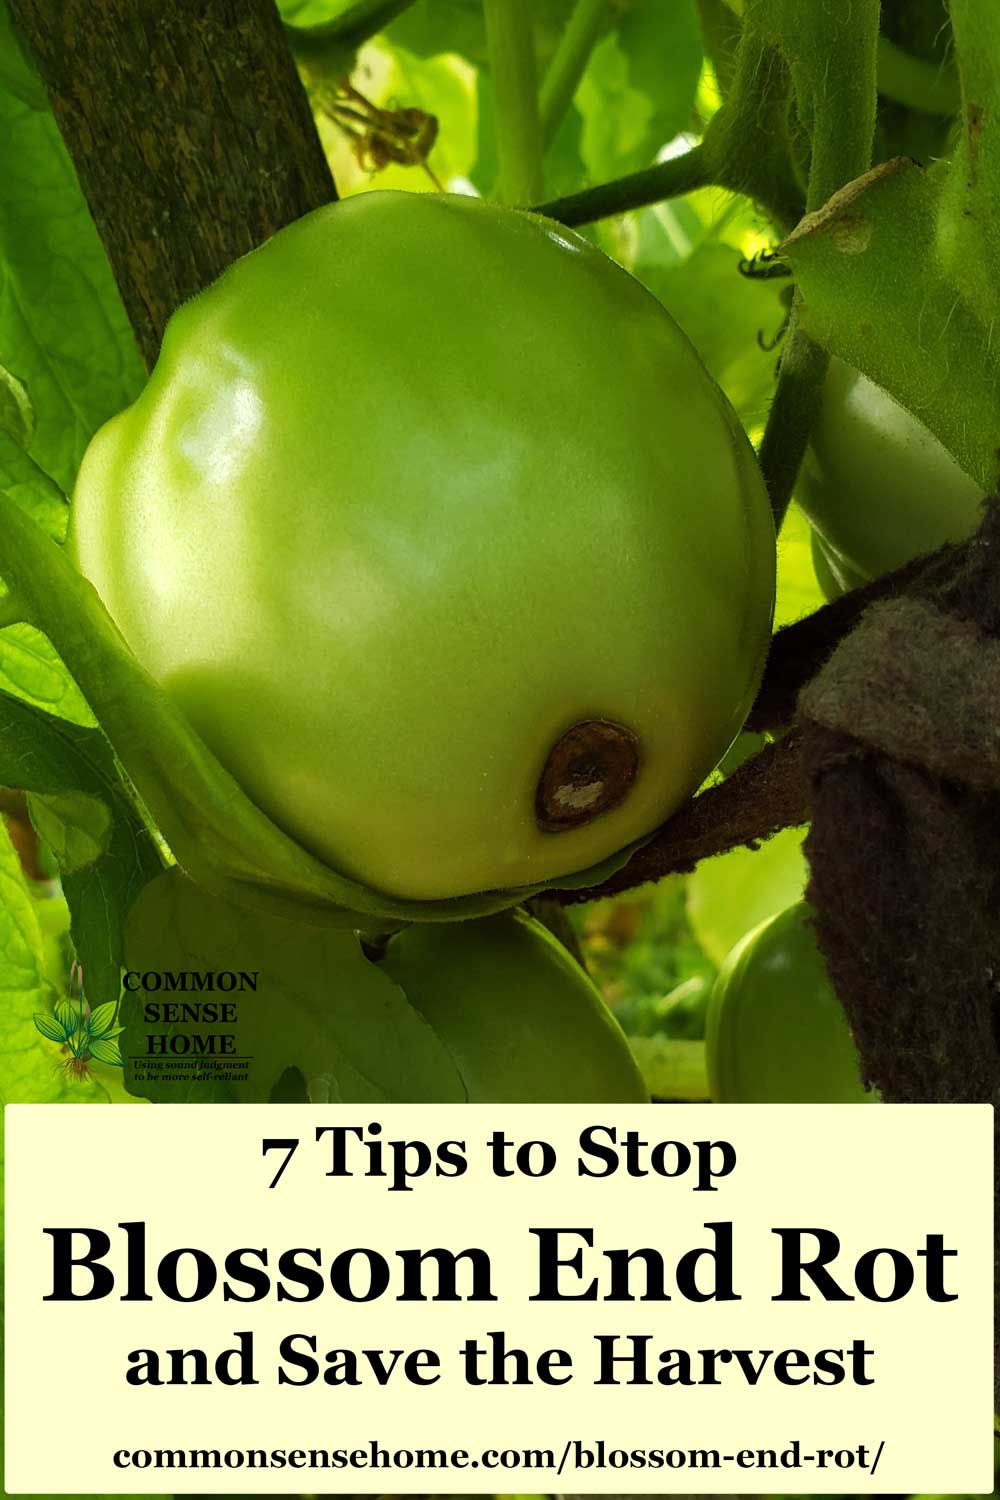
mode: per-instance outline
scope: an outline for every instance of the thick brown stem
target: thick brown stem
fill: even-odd
[[[632,889],[669,874],[690,872],[704,858],[765,840],[783,827],[800,825],[808,821],[808,793],[797,732],[792,731],[745,762],[725,780],[686,803],[619,872],[594,889],[553,892],[564,905],[587,901]]]
[[[104,0],[96,6],[85,0],[10,0],[14,21],[43,78],[51,105],[105,247],[147,367],[155,360],[167,319],[176,307],[211,283],[231,262],[304,213],[337,196],[273,0]]]
[[[810,817],[810,791],[801,758],[799,734],[793,731],[745,762],[724,781],[685,803],[624,868],[597,888],[554,893],[565,904],[617,894],[672,874],[690,871],[702,859],[765,840],[784,827],[804,824]],[[763,681],[746,726],[750,730],[782,733],[794,720],[799,693],[823,666],[873,604],[899,598],[932,596],[962,577],[982,550],[971,543],[946,548],[931,556],[919,558],[899,570],[850,593],[796,623],[779,630],[773,639]],[[965,591],[980,603],[977,619],[987,618],[981,585]]]

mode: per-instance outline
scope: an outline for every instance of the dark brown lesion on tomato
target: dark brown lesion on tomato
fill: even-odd
[[[624,802],[637,777],[641,763],[639,739],[633,731],[611,720],[594,719],[579,722],[566,731],[550,750],[536,790],[536,816],[539,827],[546,832],[559,833],[584,826]]]

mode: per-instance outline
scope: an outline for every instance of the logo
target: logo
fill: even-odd
[[[68,1049],[69,1054],[63,1065],[67,1074],[77,1081],[84,1082],[91,1076],[90,1063],[97,1062],[121,1068],[123,1060],[117,1038],[125,1028],[117,1024],[118,1005],[110,1001],[91,1009],[84,998],[81,979],[75,965],[71,978],[71,988],[79,986],[78,1000],[64,999],[57,1003],[53,1013],[35,1013],[33,1019],[35,1027],[42,1036]]]
[[[91,1007],[86,999],[79,963],[72,965],[69,996],[58,1001],[51,1012],[34,1013],[34,1026],[40,1035],[64,1049],[60,1067],[71,1080],[83,1084],[95,1077],[91,1064],[104,1064],[123,1070],[123,1083],[129,1093],[151,1097],[150,1091],[165,1085],[208,1085],[226,1088],[248,1082],[252,1055],[240,1046],[240,1001],[246,995],[251,1004],[258,989],[259,974],[240,971],[124,972],[121,999]],[[203,991],[216,991],[214,999],[203,998]]]

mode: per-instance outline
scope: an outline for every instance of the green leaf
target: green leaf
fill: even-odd
[[[61,1102],[67,1100],[107,1100],[107,1091],[94,1080],[73,1078],[62,1069],[60,1053],[52,1050],[51,1042],[63,1043],[65,1033],[49,1011],[50,989],[46,979],[44,943],[35,908],[5,826],[0,818],[0,1104],[20,1102]],[[39,1021],[49,1022],[43,1034],[52,1039],[48,1044],[39,1034]]]
[[[0,993],[4,998],[4,1006],[15,1002],[16,996],[27,997],[36,1008],[48,993],[44,977],[44,955],[42,935],[20,865],[4,821],[0,817]],[[30,1017],[31,1008],[25,1007],[26,1014]],[[64,1034],[59,1026],[60,1040]]]
[[[427,57],[450,52],[459,53],[478,65],[487,63],[487,50],[481,0],[418,0],[418,2],[391,24],[386,33],[392,43],[403,47],[418,57]]]
[[[628,61],[615,34],[603,38],[595,49],[589,66],[576,95],[576,103],[582,118],[581,155],[589,179],[599,182],[614,179],[649,163],[659,146],[666,143],[666,135],[654,142],[652,128],[655,113],[653,103],[647,94],[630,87]]]
[[[0,691],[14,695],[43,710],[79,725],[94,726],[96,722],[78,687],[49,642],[37,629],[29,625],[16,625],[0,630]]]
[[[162,869],[161,859],[147,830],[127,805],[117,801],[108,852],[96,863],[78,872],[64,876],[62,884],[71,910],[73,942],[82,968],[87,996],[94,1003],[118,1002],[125,914],[138,891]]]
[[[67,1040],[68,1034],[61,1023],[51,1015],[40,1013],[34,1013],[33,1020],[36,1028],[46,1038],[60,1044]]]
[[[568,195],[580,189],[586,184],[587,176],[582,157],[583,121],[578,109],[572,105],[567,111],[544,157],[545,193],[548,200]],[[588,236],[588,230],[585,225],[578,232]],[[480,94],[480,110],[484,105]]]
[[[833,193],[870,166],[877,105],[876,66],[880,0],[853,0],[850,5],[804,5],[801,0],[746,0],[745,31],[775,47],[785,59],[794,85],[799,120],[810,137],[808,208],[817,208]]]
[[[80,1007],[67,1000],[60,1000],[55,1008],[55,1016],[62,1030],[63,1036],[67,1039],[74,1035],[80,1024]],[[36,914],[41,920],[41,911],[36,906]]]
[[[647,159],[651,160],[662,146],[679,134],[692,128],[694,104],[704,58],[700,24],[694,0],[674,0],[667,6],[660,0],[634,0],[623,13],[617,32],[619,46],[625,58],[629,88],[647,96],[653,103],[653,112],[648,129],[648,139],[651,146]]]
[[[115,1029],[116,1016],[119,1008],[115,1002],[108,1001],[92,1008],[89,1016],[87,1026],[91,1038],[108,1037],[116,1035],[121,1028]]]
[[[575,95],[575,106],[582,120],[581,155],[586,177],[592,181],[607,181],[650,164],[664,145],[693,126],[695,100],[703,58],[701,35],[694,0],[674,0],[667,6],[656,0],[635,0],[617,15],[617,27],[597,43]],[[549,184],[549,190],[561,192],[580,184]]]
[[[298,26],[310,26],[319,25],[333,19],[352,7],[356,0],[278,0],[278,7],[283,19]]]
[[[72,486],[82,453],[97,427],[136,397],[144,378],[141,362],[104,252],[54,120],[48,111],[33,108],[11,93],[0,91],[0,262],[0,362],[26,386],[38,420],[30,454],[64,491]]]
[[[30,444],[35,428],[35,414],[26,389],[21,381],[0,365],[0,432],[8,435],[22,448]]]
[[[45,110],[48,106],[47,96],[42,82],[29,59],[16,32],[5,0],[0,0],[0,89],[12,94],[16,99],[34,109]]]
[[[108,1037],[91,1037],[87,1044],[87,1050],[92,1058],[107,1065],[116,1066],[123,1066],[123,1061],[118,1042]]]
[[[167,871],[143,890],[129,916],[126,933],[127,966],[134,971],[257,971],[258,991],[233,994],[239,1017],[234,1027],[146,1022],[142,992],[124,997],[126,1080],[130,1090],[155,1100],[194,1101],[230,1098],[242,1102],[266,1102],[274,1085],[291,1068],[302,1072],[311,1102],[464,1101],[464,1086],[447,1049],[399,989],[379,968],[365,960],[356,934],[340,929],[307,926],[240,909],[195,887],[177,870]],[[220,1082],[211,1064],[201,1064],[201,1078],[171,1082],[169,1074],[143,1081],[143,1064],[151,1034],[183,1041],[235,1028],[236,1054],[248,1057],[249,1078],[243,1083]]]
[[[6,688],[29,701],[81,723],[93,722],[90,712],[72,678],[49,643],[31,625],[16,625],[0,632],[0,689]],[[60,542],[65,537],[68,521],[68,505],[62,491],[30,457],[18,441],[0,424],[0,488],[51,537]],[[0,380],[0,398],[13,388]]]
[[[55,540],[62,541],[66,535],[69,513],[66,498],[59,486],[31,459],[20,442],[8,430],[0,430],[0,487]],[[10,389],[9,385],[0,386],[0,392]]]
[[[955,283],[941,270],[936,221],[940,188],[947,179],[945,166],[927,172],[903,159],[881,166],[834,196],[822,210],[805,218],[781,248],[794,269],[802,297],[801,326],[816,342],[861,370],[929,428],[967,471],[990,492],[996,483],[996,454],[1000,444],[1000,353],[992,326],[985,325],[963,300]]]
[[[702,862],[687,881],[687,912],[702,947],[716,965],[720,965],[736,942],[754,926],[802,898],[808,871],[802,849],[804,830],[784,829],[755,850],[740,848]]]
[[[79,792],[48,795],[36,794],[28,796],[28,807],[31,820],[37,832],[56,858],[63,875],[72,874],[97,862],[107,851],[112,832],[113,816],[107,802]]]
[[[70,486],[85,446],[96,427],[138,393],[143,371],[103,253],[54,122],[46,110],[32,108],[31,87],[19,89],[11,73],[30,85],[35,75],[24,67],[11,32],[7,7],[0,4],[0,179],[4,184],[0,207],[0,485],[55,538],[65,535],[68,511],[61,488]],[[50,644],[31,627],[17,626],[0,632],[0,686],[79,723],[94,722],[80,693]],[[28,442],[34,462],[20,445]],[[44,92],[33,103],[44,106]]]
[[[126,798],[112,752],[102,732],[53,717],[15,698],[0,692],[0,784],[57,800],[42,806],[69,809],[96,803],[103,811],[92,811],[105,825],[101,854],[92,863],[69,870],[63,875],[63,889],[71,911],[73,941],[83,970],[88,997],[93,1005],[118,1001],[124,915],[141,886],[163,867],[151,837]]]
[[[420,58],[446,53],[458,53],[479,67],[488,67],[488,52],[483,15],[482,0],[420,0],[388,26],[386,35],[392,44],[402,46]],[[532,20],[534,24],[536,61],[540,77],[555,50],[559,37],[572,9],[573,0],[532,0]]]
[[[729,245],[710,241],[701,243],[684,261],[667,264],[639,260],[633,272],[657,296],[683,329],[749,429],[763,424],[774,388],[777,348],[761,349],[758,334],[765,343],[773,341],[785,317],[780,285],[774,281],[752,279],[740,274],[740,253]]]

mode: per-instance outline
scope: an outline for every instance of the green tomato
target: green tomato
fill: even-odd
[[[648,1096],[624,1036],[589,977],[547,929],[521,911],[454,924],[422,924],[408,928],[390,941],[381,965],[446,1044],[468,1088],[470,1102],[645,1103]]]
[[[916,557],[969,537],[981,519],[982,488],[963,471],[934,435],[884,391],[854,369],[834,357],[830,363],[818,419],[800,478],[796,496],[826,546],[854,575],[867,580],[896,569]]]
[[[706,1033],[710,1090],[715,1103],[851,1103],[872,1102],[878,1097],[862,1088],[859,1060],[844,1012],[831,984],[810,925],[810,907],[801,901],[755,927],[735,946],[718,973],[709,1008]]]
[[[464,197],[375,191],[309,214],[243,259],[171,318],[157,365],[140,399],[101,430],[85,456],[74,498],[69,547],[133,650],[262,812],[330,866],[373,889],[418,901],[536,885],[591,867],[649,833],[706,777],[740,729],[760,676],[773,611],[774,535],[762,478],[736,416],[669,315],[641,285],[581,238],[538,216]]]

